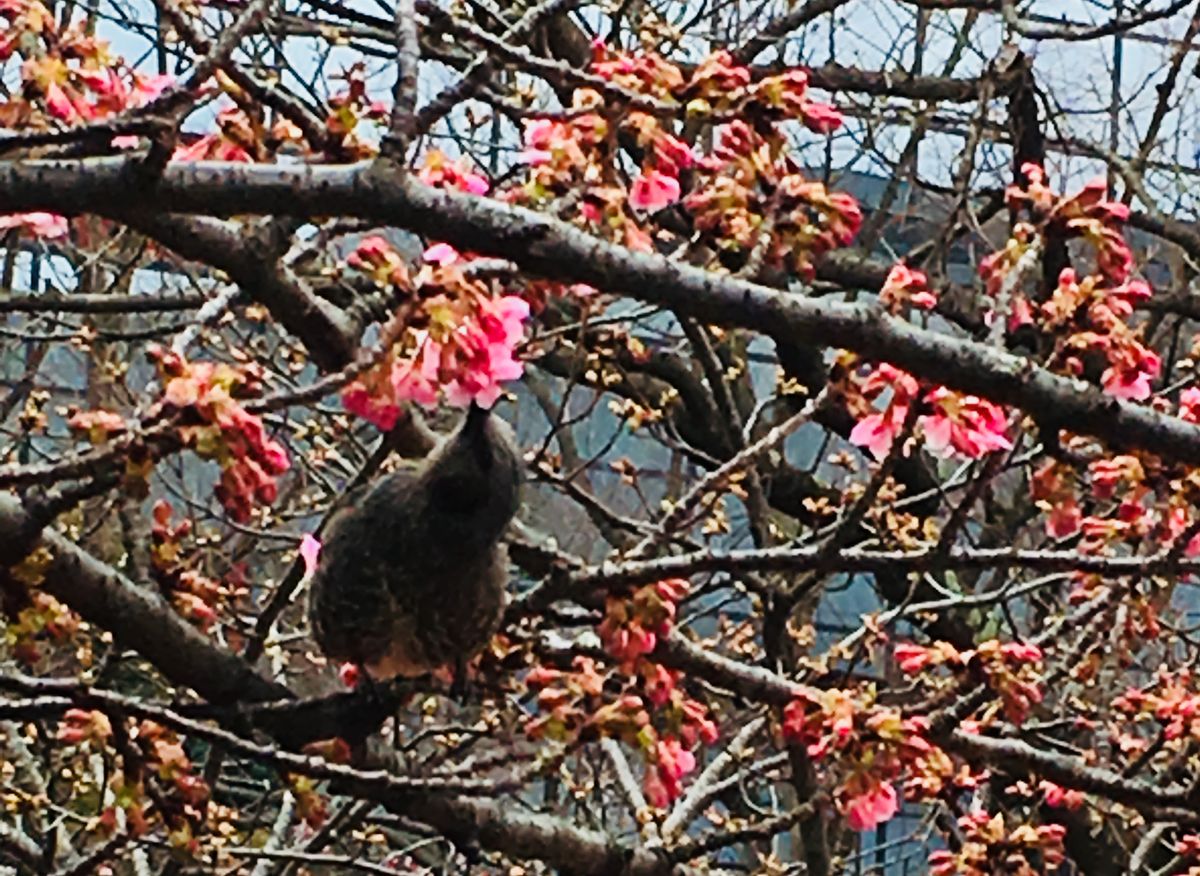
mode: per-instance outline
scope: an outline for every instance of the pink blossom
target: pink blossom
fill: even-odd
[[[317,568],[319,554],[322,546],[321,542],[311,534],[305,534],[301,542],[299,549],[299,553],[304,563],[305,569],[305,576],[310,577],[314,574]]]
[[[101,96],[114,98],[122,102],[127,101],[128,90],[116,72],[110,68],[95,70],[80,70],[76,75],[90,87],[92,91]]]
[[[265,441],[257,449],[267,470],[274,474],[282,474],[290,469],[290,461],[285,450],[279,443],[272,441]]]
[[[156,98],[165,90],[175,84],[175,77],[170,74],[162,74],[150,76],[134,73],[133,105],[140,106]]]
[[[135,135],[120,135],[114,137],[111,142],[112,147],[118,149],[129,149],[136,148],[139,144],[139,138]]]
[[[538,119],[526,123],[525,134],[525,142],[526,146],[520,157],[523,162],[532,166],[536,166],[550,162],[553,158],[552,150],[555,143],[565,137],[566,129],[562,124],[548,119]]]
[[[719,739],[719,731],[715,722],[710,718],[708,709],[704,704],[689,698],[685,698],[681,708],[683,719],[680,732],[686,744],[690,746],[699,741],[709,745],[713,744]]]
[[[419,179],[426,184],[436,187],[450,187],[478,195],[486,195],[490,188],[490,184],[486,177],[450,162],[440,151],[435,150],[428,155],[426,166],[419,172]]]
[[[448,244],[444,243],[438,243],[429,247],[423,254],[423,258],[427,261],[443,266],[449,265],[459,260],[460,254],[455,248]]]
[[[1006,434],[1007,422],[1001,407],[975,396],[958,394],[939,386],[925,398],[933,407],[934,413],[921,418],[920,423],[926,439],[927,446],[934,454],[945,457],[956,453],[971,458],[978,458],[989,452],[1011,449],[1012,445]]]
[[[909,407],[919,388],[919,384],[912,376],[888,363],[882,363],[863,381],[862,390],[864,397],[872,400],[890,389],[891,397],[887,406],[882,413],[872,413],[859,422],[851,432],[850,441],[857,445],[866,447],[878,459],[883,458],[889,451],[896,436],[903,426],[908,414]]]
[[[91,740],[102,742],[112,735],[112,729],[110,719],[102,712],[77,708],[72,708],[65,711],[59,725],[57,739],[73,746]]]
[[[438,369],[441,347],[435,342],[429,339],[426,332],[418,332],[418,351],[412,360],[399,360],[392,366],[391,381],[397,398],[410,400],[430,409],[436,405],[438,396]]]
[[[648,173],[644,172],[634,179],[629,198],[630,204],[637,209],[650,213],[656,212],[679,200],[681,191],[679,181],[657,170],[653,170]]]
[[[1192,387],[1182,391],[1180,395],[1180,407],[1179,416],[1186,421],[1194,423],[1200,423],[1200,388]]]
[[[816,133],[826,134],[831,133],[841,127],[843,123],[843,116],[835,107],[822,103],[805,101],[802,110],[802,120],[806,128]]]
[[[1102,386],[1107,393],[1117,398],[1143,401],[1152,394],[1151,378],[1157,376],[1160,366],[1159,356],[1148,352],[1141,363],[1134,364],[1126,362],[1112,365],[1104,371],[1101,377]]]
[[[897,813],[899,803],[897,794],[893,785],[886,782],[868,793],[851,799],[846,806],[845,814],[850,828],[857,831],[867,830],[891,819]]]
[[[530,317],[530,305],[521,297],[508,295],[495,299],[480,299],[478,307],[478,317],[482,330],[491,343],[513,346],[520,340],[523,334],[523,322]]]
[[[65,236],[68,232],[68,223],[66,218],[60,215],[46,212],[29,212],[0,216],[0,230],[6,230],[14,228],[23,228],[39,238],[52,239]]]
[[[1126,307],[1122,308],[1122,316],[1129,316],[1133,311],[1133,305],[1140,301],[1144,301],[1153,298],[1153,291],[1145,280],[1132,280],[1111,290],[1110,295],[1122,301]]]
[[[460,186],[463,190],[475,195],[483,195],[487,194],[490,188],[490,184],[486,178],[480,174],[472,173],[462,173],[460,181]]]
[[[477,322],[460,326],[456,332],[458,372],[445,385],[446,398],[453,405],[464,406],[472,401],[484,408],[490,408],[500,398],[502,382],[518,379],[524,372],[523,363],[514,358],[514,345],[521,339],[522,323],[529,315],[528,303],[516,296],[505,296],[493,301],[479,300]]]
[[[696,766],[696,760],[694,754],[682,746],[679,739],[669,737],[658,741],[654,753],[657,768],[648,771],[644,785],[648,797],[655,806],[662,807],[682,794],[682,779],[694,771]]]
[[[379,235],[370,235],[361,240],[355,250],[347,257],[347,262],[351,267],[361,268],[367,266],[374,266],[384,263],[394,254],[394,250],[389,242],[383,237]]]
[[[919,671],[929,664],[931,655],[929,649],[910,643],[897,643],[894,649],[894,656],[898,663],[900,670],[908,674],[913,674]]]
[[[531,166],[536,166],[550,162],[553,157],[552,153],[548,150],[530,149],[525,149],[520,153],[519,157],[522,162]]]
[[[870,414],[855,425],[848,437],[851,443],[864,447],[877,459],[883,459],[888,453],[896,436],[901,429],[907,414],[907,407],[891,404],[884,412]]]
[[[501,382],[518,379],[523,373],[523,363],[513,358],[513,350],[501,344],[489,344],[484,353],[473,357],[469,366],[456,378],[446,384],[446,398],[452,405],[464,407],[473,401],[482,408],[491,408],[501,395]]]
[[[399,417],[400,409],[394,398],[378,397],[360,382],[355,382],[346,388],[342,394],[343,405],[347,411],[370,422],[382,431],[390,431],[395,425]]]
[[[357,687],[361,679],[361,672],[359,666],[354,663],[347,662],[340,665],[338,671],[339,680],[348,688],[353,689]]]
[[[645,691],[652,704],[658,707],[664,706],[668,703],[675,688],[675,678],[673,673],[662,665],[647,662],[643,671],[645,678]]]
[[[1074,535],[1079,531],[1082,521],[1082,512],[1074,497],[1064,501],[1055,503],[1047,516],[1046,523],[1047,534],[1054,538],[1066,538]]]
[[[880,302],[894,311],[906,302],[924,309],[932,309],[937,303],[937,297],[928,287],[928,279],[924,272],[910,268],[901,261],[892,267],[880,292]]]
[[[47,88],[45,96],[47,107],[51,115],[66,121],[70,121],[78,114],[71,100],[57,83],[51,82]]]
[[[681,779],[695,770],[696,762],[693,753],[683,748],[679,740],[670,737],[659,742],[657,748],[658,764],[661,773],[675,780]]]
[[[1048,780],[1042,780],[1039,784],[1039,789],[1044,793],[1046,804],[1053,808],[1066,808],[1071,810],[1078,809],[1084,802],[1084,795],[1076,790],[1068,790]]]
[[[695,156],[688,144],[670,134],[663,134],[654,142],[654,150],[659,169],[669,177],[677,178],[680,171],[695,166]]]
[[[658,640],[655,633],[646,630],[636,623],[631,623],[626,626],[615,627],[607,620],[597,629],[607,652],[623,664],[631,664],[643,655],[654,651]]]

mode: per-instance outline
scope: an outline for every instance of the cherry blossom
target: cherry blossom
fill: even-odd
[[[299,553],[303,561],[305,569],[305,576],[310,577],[314,574],[317,568],[319,554],[323,544],[311,534],[305,534],[301,542],[299,549]]]
[[[415,402],[426,408],[434,408],[438,399],[438,372],[440,346],[428,338],[428,332],[417,332],[415,335],[418,353],[411,359],[397,359],[392,369],[391,380],[396,398]]]
[[[348,662],[341,664],[338,668],[338,677],[341,683],[346,687],[350,689],[356,689],[361,681],[362,677],[362,672],[358,664]]]
[[[955,453],[971,458],[978,458],[988,453],[1012,448],[1012,443],[1006,436],[1007,422],[1002,410],[996,405],[976,396],[958,394],[940,386],[928,394],[925,400],[933,409],[933,413],[920,418],[919,422],[926,439],[926,445],[930,451],[939,456],[949,456]]]
[[[424,252],[422,256],[425,261],[444,266],[452,264],[460,260],[460,255],[456,249],[450,245],[445,243],[437,243],[427,248]]]
[[[1129,345],[1116,352],[1116,359],[1101,375],[1101,382],[1106,392],[1114,397],[1140,401],[1149,397],[1152,393],[1151,380],[1157,377],[1161,369],[1161,359],[1157,354],[1139,345]]]
[[[683,778],[695,771],[696,761],[694,754],[683,747],[678,739],[667,737],[657,742],[654,753],[654,770],[647,770],[644,786],[649,802],[660,809],[681,795]]]
[[[859,421],[852,430],[849,436],[851,443],[864,447],[877,459],[882,459],[888,454],[895,439],[901,430],[907,415],[907,408],[896,404],[889,404],[885,411],[871,414]]]
[[[892,267],[880,292],[880,302],[891,311],[896,312],[906,303],[924,309],[930,309],[937,305],[937,297],[928,287],[928,279],[924,272],[909,267],[902,262]]]
[[[418,175],[422,182],[435,187],[456,189],[477,195],[486,195],[490,189],[490,184],[484,176],[469,169],[465,161],[451,162],[440,150],[432,150],[426,155],[424,166]]]
[[[696,163],[696,158],[690,146],[678,138],[670,134],[661,133],[654,139],[654,153],[657,167],[666,176],[673,179],[677,179],[681,171],[693,167]]]
[[[845,812],[850,829],[861,831],[870,829],[883,822],[890,820],[898,812],[899,800],[895,788],[891,783],[883,783],[873,791],[853,798],[846,804]]]
[[[491,408],[497,401],[502,391],[502,383],[520,378],[524,372],[523,363],[514,358],[512,349],[504,344],[481,342],[477,335],[466,333],[458,342],[460,368],[455,376],[444,385],[446,399],[450,404],[463,407],[473,402],[483,408]]]
[[[928,450],[939,456],[961,455],[970,458],[977,458],[990,452],[1011,449],[1012,444],[1007,435],[1007,421],[1001,407],[976,396],[960,394],[944,387],[934,387],[921,401],[931,411],[918,417],[917,423],[925,437]],[[866,448],[878,459],[886,456],[903,427],[919,389],[915,379],[885,362],[873,370],[858,388],[864,399],[875,399],[890,390],[890,397],[882,411],[874,410],[859,419],[849,436],[850,442]]]
[[[54,239],[66,236],[68,232],[68,222],[66,218],[60,215],[44,212],[35,212],[12,214],[0,216],[0,230],[19,229],[27,231],[36,237],[47,239]]]
[[[817,102],[807,101],[801,111],[802,119],[806,127],[817,133],[824,134],[832,133],[841,127],[844,122],[841,112],[831,105]]]
[[[1046,805],[1055,808],[1065,808],[1071,810],[1079,809],[1085,802],[1085,796],[1081,791],[1067,789],[1050,781],[1042,780],[1037,787],[1043,792]]]
[[[630,204],[640,210],[650,213],[656,212],[679,200],[680,196],[680,186],[678,180],[658,170],[640,173],[634,180],[630,193]]]
[[[237,368],[210,362],[188,362],[180,354],[155,346],[148,352],[157,365],[164,384],[161,406],[166,411],[187,412],[199,420],[200,424],[180,426],[180,432],[185,444],[202,456],[216,459],[223,469],[215,493],[231,517],[239,522],[247,522],[256,503],[273,503],[278,495],[275,477],[289,471],[290,463],[282,445],[267,437],[261,417],[250,414],[236,399],[257,391],[261,374],[252,366]]]
[[[1186,421],[1194,423],[1200,423],[1200,388],[1194,387],[1190,387],[1180,392],[1180,405],[1179,416]]]
[[[65,743],[75,745],[90,741],[102,743],[112,735],[112,725],[107,716],[101,711],[71,708],[64,712],[57,731],[57,738]]]
[[[394,390],[387,395],[371,391],[362,381],[356,381],[342,391],[342,403],[347,411],[368,421],[381,430],[387,432],[394,428],[402,411],[397,403]]]
[[[873,412],[861,418],[850,433],[849,440],[856,445],[866,447],[878,460],[886,456],[907,419],[908,410],[919,390],[918,382],[906,373],[887,363],[883,363],[871,372],[862,385],[861,390],[864,398],[873,399],[890,390],[891,396],[882,411]]]

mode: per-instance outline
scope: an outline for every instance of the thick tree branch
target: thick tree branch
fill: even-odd
[[[336,370],[352,360],[357,344],[356,332],[351,320],[335,306],[318,296],[278,261],[279,242],[271,240],[268,229],[254,230],[229,223],[195,217],[125,214],[119,219],[186,258],[223,270],[249,298],[263,304],[282,325],[304,344],[314,362],[324,370]]]
[[[1097,387],[1040,369],[1030,361],[981,344],[918,327],[870,306],[814,301],[603,242],[546,215],[484,199],[430,188],[412,179],[374,172],[372,165],[297,168],[203,162],[168,167],[156,186],[131,186],[134,164],[122,158],[77,161],[0,163],[0,210],[11,212],[40,209],[109,212],[113,203],[133,201],[137,208],[220,215],[247,213],[305,216],[340,214],[378,221],[444,239],[463,249],[509,259],[534,274],[589,284],[685,312],[705,322],[750,328],[777,339],[844,347],[868,357],[892,362],[917,376],[1066,423],[1077,433],[1097,436],[1115,448],[1137,448],[1186,462],[1200,462],[1200,428],[1176,418],[1104,395]]]
[[[235,655],[222,650],[170,608],[156,593],[143,589],[51,529],[45,529],[29,548],[45,547],[53,557],[40,586],[97,626],[112,631],[119,645],[135,650],[155,665],[174,684],[191,688],[215,703],[230,703],[241,700],[274,700],[289,696],[288,690],[261,677]],[[7,548],[14,545],[19,534],[28,533],[35,524],[21,502],[10,494],[0,492],[0,540]],[[6,567],[20,559],[4,553],[0,561]]]

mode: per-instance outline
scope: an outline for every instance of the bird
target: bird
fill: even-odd
[[[325,658],[361,667],[370,682],[419,677],[450,665],[459,683],[465,663],[481,651],[498,630],[506,604],[507,554],[501,538],[519,509],[524,467],[511,430],[503,420],[473,402],[455,430],[438,444],[415,470],[398,471],[378,479],[331,519],[310,584],[309,619],[315,640]]]

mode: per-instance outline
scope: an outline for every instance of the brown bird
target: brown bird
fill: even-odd
[[[309,614],[314,636],[322,652],[331,659],[360,665],[372,680],[418,676],[451,663],[458,669],[485,646],[498,628],[506,601],[507,553],[500,539],[519,507],[522,464],[509,427],[499,418],[473,404],[457,429],[436,448],[416,471],[398,471],[379,480],[331,520],[311,584]]]

